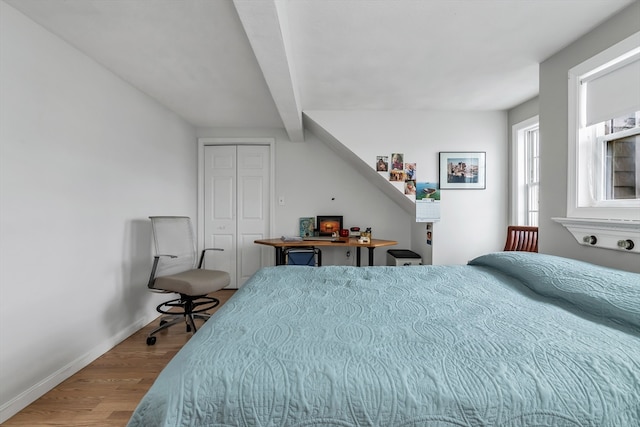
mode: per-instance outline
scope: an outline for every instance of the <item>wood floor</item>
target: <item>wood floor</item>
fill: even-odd
[[[187,341],[191,335],[180,325],[176,325],[158,334],[156,344],[150,347],[146,343],[146,336],[159,322],[154,321],[119,344],[111,350],[65,381],[7,421],[1,426],[125,426],[140,400],[152,384],[159,373]],[[212,294],[222,302],[218,308],[233,295],[234,290],[222,290]]]

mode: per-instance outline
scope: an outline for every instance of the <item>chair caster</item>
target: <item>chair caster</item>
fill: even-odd
[[[186,327],[186,331],[187,333],[191,332],[191,325],[187,324]]]
[[[164,320],[160,320],[159,326],[163,326],[164,324],[168,323],[168,321],[163,319]]]
[[[147,345],[149,345],[150,346],[155,344],[156,342],[156,337],[154,336],[149,336],[146,341]]]

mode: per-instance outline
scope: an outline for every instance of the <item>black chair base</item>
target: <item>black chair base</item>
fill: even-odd
[[[199,319],[206,321],[211,315],[205,312],[216,307],[221,303],[218,299],[207,296],[190,296],[181,294],[180,298],[164,302],[157,306],[156,310],[160,313],[165,315],[160,319],[160,325],[149,333],[146,340],[147,345],[154,345],[156,341],[155,334],[174,325],[184,321],[186,324],[186,332],[197,331],[195,319]]]

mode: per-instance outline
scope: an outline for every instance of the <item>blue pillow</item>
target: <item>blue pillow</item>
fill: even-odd
[[[568,302],[593,315],[623,321],[640,328],[640,274],[608,268],[576,260],[544,254],[524,252],[500,252],[484,255],[474,259],[468,264],[494,268],[518,279],[534,292],[547,297],[557,298]]]

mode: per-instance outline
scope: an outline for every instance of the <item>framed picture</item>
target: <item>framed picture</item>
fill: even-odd
[[[334,233],[339,233],[343,226],[343,216],[317,216],[317,226],[316,228],[320,236],[330,236]]]
[[[439,167],[440,189],[486,189],[486,152],[439,152]]]
[[[315,221],[315,217],[301,217],[299,220],[299,227],[300,237],[313,237],[314,233]]]

